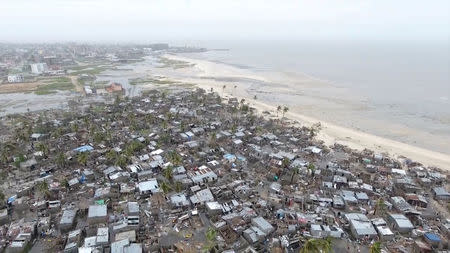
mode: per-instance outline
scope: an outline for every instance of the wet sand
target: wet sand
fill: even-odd
[[[436,145],[448,152],[450,149],[446,149],[450,144],[444,136],[439,142],[439,137],[400,125],[367,119],[370,125],[373,121],[373,129],[358,130],[359,119],[351,113],[361,111],[363,115],[365,111],[370,109],[357,96],[353,96],[347,91],[320,80],[304,75],[294,75],[291,80],[283,80],[283,82],[273,82],[281,79],[275,72],[270,75],[259,75],[247,70],[236,68],[227,65],[175,55],[165,55],[165,57],[175,60],[185,61],[195,64],[195,66],[181,69],[161,71],[157,74],[163,74],[173,80],[190,83],[195,83],[200,87],[208,90],[212,88],[223,96],[233,96],[239,99],[244,99],[261,112],[270,111],[276,114],[276,106],[281,105],[288,105],[290,109],[286,117],[308,126],[320,122],[323,128],[318,137],[328,145],[336,143],[344,144],[354,149],[362,149],[367,148],[379,153],[388,153],[394,157],[403,156],[430,166],[435,166],[445,169],[450,169],[450,155],[445,153],[396,140],[409,137],[408,141],[415,142],[414,138],[421,139],[434,138]],[[340,117],[347,118],[351,126],[343,126],[334,122],[323,110],[329,110]],[[305,108],[303,104],[298,105],[295,100],[304,100],[313,99],[320,102],[323,108]],[[389,131],[385,131],[387,136],[391,135],[396,138],[389,138],[371,133],[378,129],[382,131],[389,127]],[[253,99],[256,94],[257,100]]]

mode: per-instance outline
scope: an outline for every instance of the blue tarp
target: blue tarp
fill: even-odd
[[[82,174],[81,179],[79,181],[82,185],[86,180],[86,178],[84,174]]]
[[[238,155],[237,158],[238,160],[242,161],[246,161],[246,158],[242,156]]]
[[[9,198],[8,197],[7,203],[9,204],[15,201],[15,200],[17,196],[13,196]]]
[[[428,240],[436,242],[440,242],[441,240],[439,236],[440,235],[438,235],[431,233],[425,233],[424,235]]]
[[[81,146],[75,149],[74,150],[74,151],[81,152],[92,151],[93,149],[93,147],[89,145],[83,145],[85,146]]]
[[[223,157],[228,160],[232,160],[236,159],[236,156],[232,154],[225,154]]]

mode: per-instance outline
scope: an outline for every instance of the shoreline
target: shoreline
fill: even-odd
[[[322,130],[318,134],[317,138],[323,141],[328,146],[338,143],[347,146],[352,149],[361,150],[366,148],[377,153],[386,153],[390,156],[397,159],[405,157],[428,166],[434,166],[446,171],[450,170],[450,155],[430,150],[372,134],[341,126],[292,111],[288,111],[284,117],[298,122],[307,126],[320,122],[322,126]],[[276,110],[277,105],[256,100],[242,87],[237,86],[234,90],[229,88],[223,89],[222,84],[211,80],[201,80],[200,82],[194,78],[175,78],[172,79],[182,82],[195,83],[197,87],[209,90],[212,88],[223,97],[229,96],[243,99],[253,107],[260,113],[264,111],[270,111],[272,115]],[[176,60],[183,60],[192,63],[198,63],[199,61],[182,56],[165,54],[164,57]],[[234,77],[248,77],[241,73],[234,73]],[[262,78],[255,76],[257,81]],[[225,73],[230,71],[226,69]],[[202,71],[207,72],[207,70]]]

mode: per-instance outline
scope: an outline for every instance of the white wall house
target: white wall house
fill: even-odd
[[[31,72],[34,74],[41,74],[47,71],[48,71],[48,67],[46,63],[33,63],[35,64],[30,64],[31,68]]]
[[[11,83],[19,83],[24,81],[24,79],[23,75],[18,74],[16,75],[8,75],[8,82]]]

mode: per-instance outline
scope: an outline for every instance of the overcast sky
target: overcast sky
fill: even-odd
[[[374,39],[389,40],[393,39],[434,40],[448,41],[450,34],[450,0],[350,0],[346,1],[330,0],[224,0],[220,1],[210,0],[37,0],[0,0],[0,41],[23,42],[67,41],[95,41],[133,42],[215,40],[264,39],[268,40],[321,39]]]

